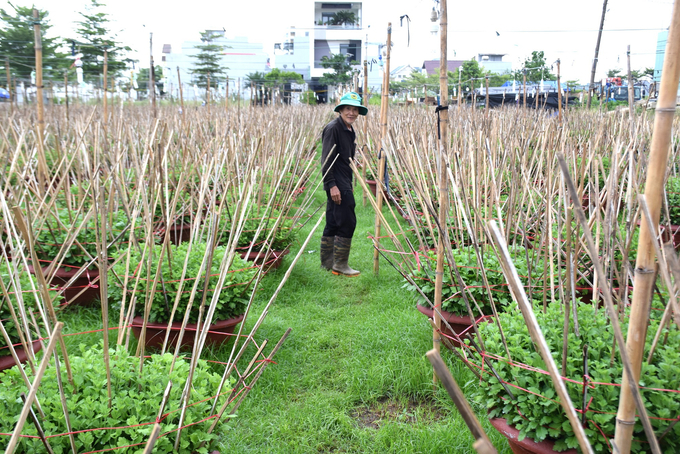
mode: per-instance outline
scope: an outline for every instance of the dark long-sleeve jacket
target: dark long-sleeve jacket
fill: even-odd
[[[352,170],[350,166],[350,158],[354,159],[355,151],[355,140],[356,136],[353,129],[348,129],[340,116],[325,126],[322,135],[322,175],[324,175],[324,190],[329,191],[333,186],[337,186],[339,190],[352,190]]]

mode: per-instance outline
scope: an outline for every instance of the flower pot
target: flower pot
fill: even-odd
[[[490,422],[501,434],[507,438],[513,453],[518,454],[529,454],[533,453],[542,454],[554,453],[554,441],[545,440],[540,442],[536,442],[528,437],[523,439],[522,441],[518,441],[519,432],[520,431],[510,426],[504,418],[491,418]],[[574,448],[566,451],[562,451],[562,454],[578,454]]]
[[[9,354],[4,356],[0,356],[0,371],[6,370],[16,365],[15,361],[11,354]],[[19,361],[23,364],[27,361],[27,354],[23,347],[15,348]],[[38,339],[32,342],[33,353],[39,352],[42,348],[42,344]],[[10,349],[7,349],[8,354]]]
[[[289,253],[289,249],[282,251],[273,251],[272,250],[267,262],[264,265],[266,269],[276,269],[280,267],[283,261],[283,257]],[[243,259],[253,262],[257,265],[261,265],[263,260],[266,254],[264,252],[252,251],[248,254],[246,250],[239,253]]]
[[[459,316],[445,311],[441,311],[442,319],[447,321],[455,333],[457,335],[462,338],[468,330],[472,329],[472,319],[468,316]],[[462,343],[455,339],[454,334],[450,331],[446,325],[442,323],[441,329],[442,333],[453,338],[448,340],[456,347],[461,347]],[[434,310],[418,304],[417,307],[418,311],[430,318],[434,318]],[[480,317],[477,321],[481,321],[484,317]]]
[[[52,286],[56,286],[59,290],[63,289],[64,304],[69,305],[69,304],[81,306],[92,306],[94,302],[100,298],[99,283],[93,284],[92,281],[99,277],[99,269],[89,269],[84,271],[71,285],[66,287],[66,285],[77,273],[80,267],[63,264],[60,268],[55,271],[53,276],[49,283]],[[34,267],[29,264],[29,272],[35,275]],[[46,274],[48,267],[42,267],[43,274]]]
[[[217,346],[227,342],[234,331],[237,324],[243,320],[244,315],[242,314],[234,318],[223,320],[219,320],[210,325],[208,334],[206,338],[205,345],[212,346]],[[145,347],[161,348],[164,341],[168,323],[148,322],[146,330]],[[182,347],[192,347],[194,343],[196,330],[196,324],[189,324],[188,322],[182,340]],[[172,323],[170,335],[168,339],[168,345],[172,347],[176,346],[182,324],[181,320]],[[140,339],[143,322],[143,316],[134,316],[131,327],[135,338]]]
[[[171,244],[178,245],[183,242],[187,242],[190,240],[192,225],[191,223],[179,223],[173,225],[166,229],[163,225],[155,232],[162,240],[167,230],[169,236],[169,240]]]

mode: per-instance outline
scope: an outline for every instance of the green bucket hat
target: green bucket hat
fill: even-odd
[[[340,101],[333,111],[338,112],[344,106],[351,106],[358,107],[359,110],[359,114],[365,116],[369,110],[361,104],[362,99],[357,93],[353,92],[348,92],[341,97]]]

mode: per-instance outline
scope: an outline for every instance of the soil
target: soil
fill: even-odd
[[[439,408],[432,402],[419,402],[411,400],[405,403],[386,398],[382,398],[370,406],[356,408],[351,415],[357,422],[360,428],[379,429],[381,423],[388,421],[394,421],[406,423],[414,423],[424,419],[430,422],[441,420],[444,416]]]

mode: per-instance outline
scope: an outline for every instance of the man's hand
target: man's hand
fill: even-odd
[[[337,186],[333,186],[330,190],[331,199],[332,199],[334,203],[338,205],[341,204],[341,194]]]

